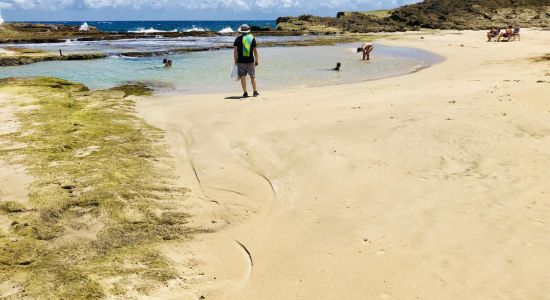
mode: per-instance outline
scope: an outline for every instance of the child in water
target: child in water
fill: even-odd
[[[164,59],[163,61],[163,65],[165,68],[169,68],[172,67],[172,61],[168,59]]]

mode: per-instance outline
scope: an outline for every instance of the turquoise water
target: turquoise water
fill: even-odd
[[[171,91],[189,93],[200,93],[224,91],[240,91],[239,84],[230,79],[233,56],[232,50],[212,51],[180,54],[169,57],[173,60],[173,69],[159,68],[163,57],[134,58],[112,57],[100,60],[80,61],[45,62],[22,66],[0,68],[0,77],[23,76],[52,76],[83,83],[93,89],[108,88],[131,81],[147,81],[156,82],[164,86],[169,86]],[[441,57],[422,50],[409,48],[399,48],[376,45],[370,61],[361,61],[361,55],[355,52],[357,45],[348,44],[333,46],[297,47],[260,48],[260,65],[257,69],[259,90],[274,89],[283,87],[312,86],[362,81],[401,75],[416,71],[441,61]],[[339,62],[343,64],[341,72],[329,71]]]

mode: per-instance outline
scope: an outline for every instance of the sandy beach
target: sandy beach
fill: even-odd
[[[550,293],[547,271],[549,267],[550,179],[545,175],[550,166],[550,62],[530,60],[549,52],[550,31],[525,30],[521,42],[487,43],[484,32],[440,32],[407,34],[396,40],[379,41],[387,45],[421,48],[447,57],[444,62],[416,73],[382,80],[334,86],[263,91],[260,98],[243,101],[224,99],[239,94],[239,87],[235,84],[235,95],[217,94],[147,98],[139,102],[139,113],[150,123],[164,130],[182,182],[192,193],[188,205],[195,224],[214,224],[218,231],[201,235],[185,247],[163,247],[162,252],[183,268],[191,253],[199,268],[196,283],[185,287],[189,298],[227,299],[545,299]],[[175,283],[158,292],[165,299],[182,299],[182,288]],[[257,73],[261,89],[261,66]]]

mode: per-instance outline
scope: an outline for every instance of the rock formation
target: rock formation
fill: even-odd
[[[503,27],[509,25],[520,27],[550,27],[550,0],[463,0],[459,1],[451,0],[427,0],[420,3],[401,7],[391,11],[359,12],[340,12],[335,18],[306,15],[297,17],[284,17],[277,20],[277,29],[287,31],[302,31],[314,33],[323,33],[328,34],[333,33],[356,32],[364,33],[368,32],[417,30],[421,28],[442,29],[475,30],[493,27]]]

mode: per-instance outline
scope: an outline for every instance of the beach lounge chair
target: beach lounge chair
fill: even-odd
[[[500,34],[501,29],[492,29],[488,32],[487,36],[488,38],[488,42],[495,41],[496,41],[496,39]]]
[[[512,37],[515,42],[516,38],[520,41],[521,41],[520,32],[520,28],[514,28],[514,30],[512,36]]]

